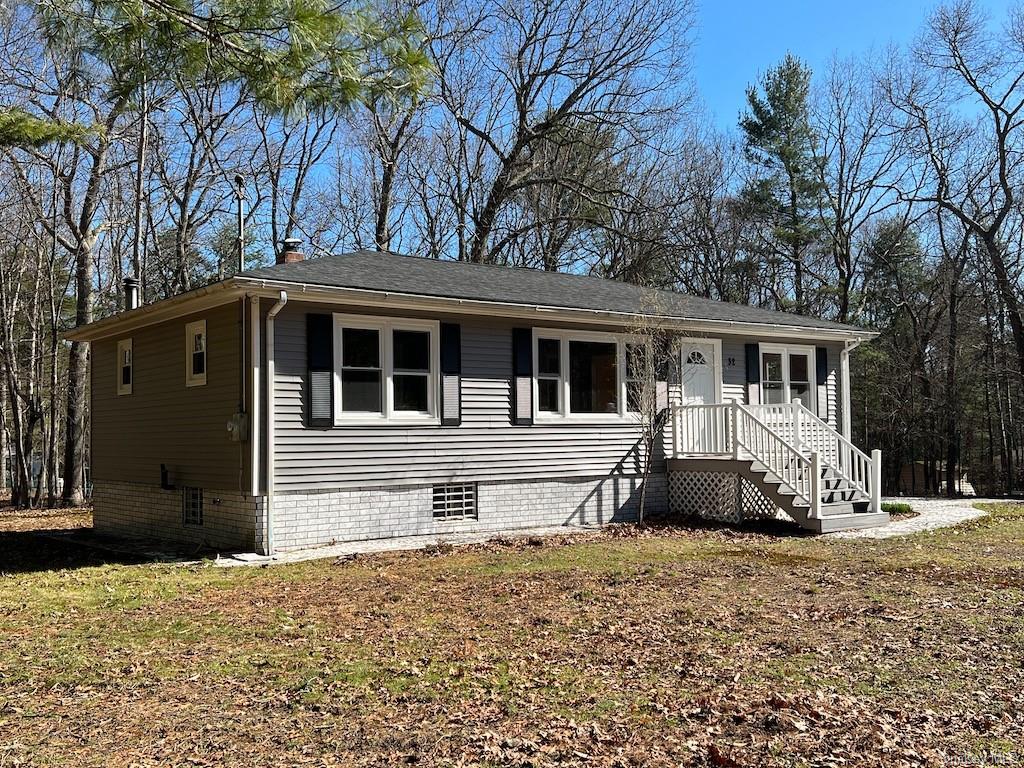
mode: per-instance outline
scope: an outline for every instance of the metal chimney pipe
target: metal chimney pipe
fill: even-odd
[[[234,178],[237,207],[237,240],[238,272],[243,272],[245,269],[245,255],[243,202],[245,197],[244,178],[241,174],[237,174]]]
[[[139,304],[139,283],[138,279],[132,276],[128,276],[123,279],[124,301],[124,308],[126,311],[138,308]]]

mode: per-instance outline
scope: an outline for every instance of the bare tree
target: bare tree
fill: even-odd
[[[899,166],[903,151],[903,133],[892,129],[891,104],[866,67],[853,60],[842,61],[836,60],[830,66],[824,87],[819,94],[813,116],[819,141],[813,145],[826,204],[822,211],[821,228],[827,238],[836,273],[837,303],[836,318],[843,323],[851,318],[851,295],[854,291],[863,247],[870,241],[870,225],[886,216],[892,207],[900,203],[900,196],[893,191],[896,186],[905,190],[911,176]]]
[[[605,192],[599,178],[593,181],[582,167],[577,173],[537,174],[528,156],[543,142],[581,141],[580,126],[591,126],[594,136],[614,130],[638,145],[648,140],[659,118],[677,113],[687,94],[683,90],[690,12],[686,1],[618,2],[611,0],[518,0],[481,10],[473,6],[443,5],[439,10],[431,48],[437,65],[439,94],[451,122],[446,130],[460,138],[457,160],[476,182],[469,195],[459,195],[460,215],[471,228],[464,251],[460,243],[459,256],[475,262],[501,260],[502,252],[513,245],[519,228],[514,224],[502,231],[502,218],[512,201],[532,187],[543,185],[560,186],[598,205]]]
[[[982,13],[971,0],[960,0],[940,7],[931,18],[925,35],[915,48],[910,63],[895,59],[890,62],[885,80],[888,95],[903,120],[899,123],[922,178],[921,192],[909,193],[912,200],[936,205],[956,217],[981,244],[990,263],[1000,297],[1005,303],[1016,349],[1019,370],[1024,376],[1024,321],[1019,284],[1019,255],[1006,247],[1018,208],[1018,190],[1022,181],[1019,157],[1024,147],[1024,19],[1015,11],[1001,34],[991,32]],[[973,120],[965,110],[968,105],[980,107],[983,115]]]

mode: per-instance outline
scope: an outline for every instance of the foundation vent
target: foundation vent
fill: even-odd
[[[203,525],[203,489],[198,487],[184,487],[182,490],[182,517],[184,525],[199,526]]]
[[[463,519],[477,519],[477,487],[475,483],[468,483],[464,484],[446,484],[433,486],[433,518],[438,519],[458,520]]]

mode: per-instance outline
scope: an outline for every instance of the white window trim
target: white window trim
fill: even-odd
[[[118,340],[117,347],[117,362],[115,370],[116,376],[116,390],[118,396],[127,395],[132,395],[134,380],[134,363],[133,338]],[[126,385],[122,383],[123,352],[126,348],[131,356],[131,364],[128,366],[131,370],[131,379],[130,383]]]
[[[685,395],[681,373],[684,365],[683,355],[685,346],[690,343],[712,345],[714,349],[713,374],[715,386],[715,403],[720,404],[724,402],[723,389],[723,361],[722,340],[718,338],[700,337],[675,337],[674,342],[679,345],[679,353],[678,396],[681,400]]]
[[[334,313],[334,381],[335,426],[384,425],[440,425],[439,390],[440,355],[439,350],[439,321],[357,315]],[[377,329],[383,389],[382,398],[383,413],[379,414],[364,412],[346,412],[342,410],[341,362],[342,338],[342,328]],[[396,330],[424,331],[429,333],[428,409],[426,413],[394,410],[394,377],[392,332]]]
[[[629,342],[636,344],[648,342],[641,334],[610,333],[544,328],[532,328],[532,409],[534,423],[579,423],[584,424],[607,423],[620,423],[635,419],[638,413],[626,411],[625,343]],[[569,350],[569,341],[592,341],[616,344],[617,397],[617,413],[570,413]],[[559,412],[539,411],[538,372],[538,342],[540,338],[559,340],[560,364],[560,389]]]
[[[649,382],[645,382],[639,377],[630,377],[630,372],[628,366],[628,356],[627,351],[629,346],[639,346],[644,347],[649,358],[653,358],[654,352],[654,345],[650,338],[633,334],[625,336],[622,341],[621,348],[622,374],[622,390],[625,394],[626,400],[623,407],[627,416],[635,419],[643,416],[642,408],[645,403],[641,402],[641,410],[629,411],[628,394],[628,384],[630,380],[641,382],[641,386],[652,386],[655,391],[651,393],[656,399],[657,381],[657,361],[655,361],[654,380]]]
[[[805,407],[817,414],[816,350],[814,346],[787,344],[759,343],[759,378],[760,399],[762,404],[766,404],[764,389],[764,365],[763,358],[765,353],[772,353],[781,354],[782,358],[783,392],[783,403],[791,403],[793,399],[791,388],[789,361],[789,353],[794,353],[806,355],[808,359],[808,402],[804,403]]]
[[[210,359],[209,352],[209,342],[205,318],[186,324],[185,329],[185,379],[186,387],[206,386]],[[193,339],[197,333],[201,333],[204,340],[204,370],[202,374],[192,375],[192,355]]]

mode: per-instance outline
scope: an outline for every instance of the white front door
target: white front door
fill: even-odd
[[[716,377],[717,364],[716,355],[716,344],[709,342],[684,342],[681,353],[681,377],[682,401],[683,405],[709,404],[718,402],[718,391]]]
[[[682,404],[690,406],[715,404],[719,402],[719,383],[718,344],[707,341],[686,341],[682,343],[680,363],[680,380]],[[681,429],[682,450],[688,453],[703,454],[718,453],[721,429],[717,423],[720,409],[696,409],[683,409]]]

